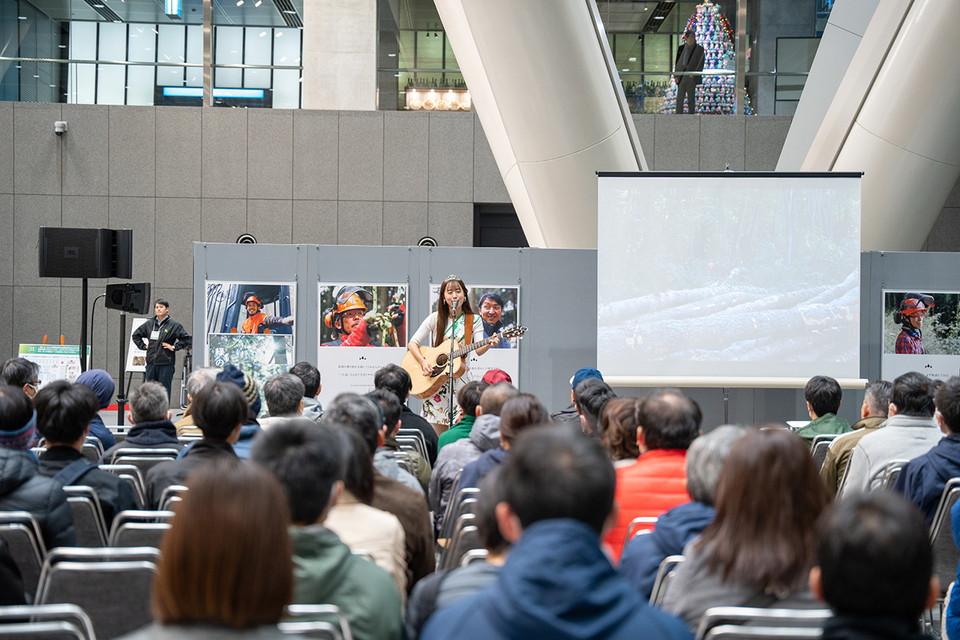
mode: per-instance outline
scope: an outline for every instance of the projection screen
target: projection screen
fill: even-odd
[[[610,384],[748,387],[799,387],[812,375],[829,375],[853,386],[860,373],[860,173],[676,173],[598,173],[598,366]]]

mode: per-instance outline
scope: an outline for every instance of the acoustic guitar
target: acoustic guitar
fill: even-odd
[[[423,374],[422,367],[412,352],[407,351],[402,360],[401,365],[410,375],[413,386],[410,393],[415,397],[420,399],[428,397],[436,393],[449,379],[449,362],[452,339],[448,339],[436,347],[420,346],[420,351],[423,356],[432,367],[432,376],[428,377]],[[493,342],[494,338],[507,339],[521,339],[528,329],[523,326],[509,328],[489,337],[467,345],[457,348],[455,342],[453,351],[454,365],[454,379],[461,377],[467,368],[463,356]]]

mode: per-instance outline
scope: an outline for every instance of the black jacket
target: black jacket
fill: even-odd
[[[158,503],[165,488],[172,485],[183,484],[189,474],[195,468],[216,459],[227,457],[236,458],[233,447],[225,442],[202,440],[197,442],[178,460],[159,463],[150,469],[145,478],[147,508],[157,508]]]
[[[89,486],[97,493],[103,512],[105,524],[109,529],[115,515],[121,511],[134,509],[138,508],[130,485],[117,475],[94,468],[86,472],[73,485]],[[81,453],[70,447],[62,446],[55,446],[42,453],[40,457],[39,473],[43,476],[51,478],[57,475],[60,471],[73,462],[84,457]]]
[[[56,482],[39,474],[38,464],[36,459],[30,451],[0,448],[0,511],[26,511],[32,514],[39,524],[44,541],[48,549],[60,546],[74,546],[76,542],[72,515],[62,487]]]
[[[126,435],[125,439],[104,451],[100,463],[110,463],[115,451],[125,448],[156,448],[181,450],[185,445],[178,440],[175,426],[168,420],[160,421],[146,421],[134,424]]]
[[[185,330],[183,326],[168,316],[160,328],[160,340],[150,341],[146,346],[143,340],[148,339],[157,326],[156,315],[153,318],[142,324],[132,334],[133,341],[138,348],[146,350],[146,360],[148,364],[161,365],[173,365],[176,361],[175,351],[170,351],[161,347],[161,343],[166,343],[174,346],[175,350],[179,350],[190,347],[192,343],[192,338]]]

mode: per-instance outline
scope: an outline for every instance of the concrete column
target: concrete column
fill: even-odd
[[[376,0],[304,0],[303,51],[303,109],[371,111],[377,109],[377,13]]]

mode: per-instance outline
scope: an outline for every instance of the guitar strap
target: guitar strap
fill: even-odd
[[[463,328],[463,344],[469,344],[472,342],[473,330],[473,323],[474,319],[473,314],[466,314],[462,317],[464,321]],[[448,325],[449,336],[446,337],[450,337],[456,340],[456,334],[455,336],[457,321],[455,320]],[[468,327],[470,328],[468,333]]]

